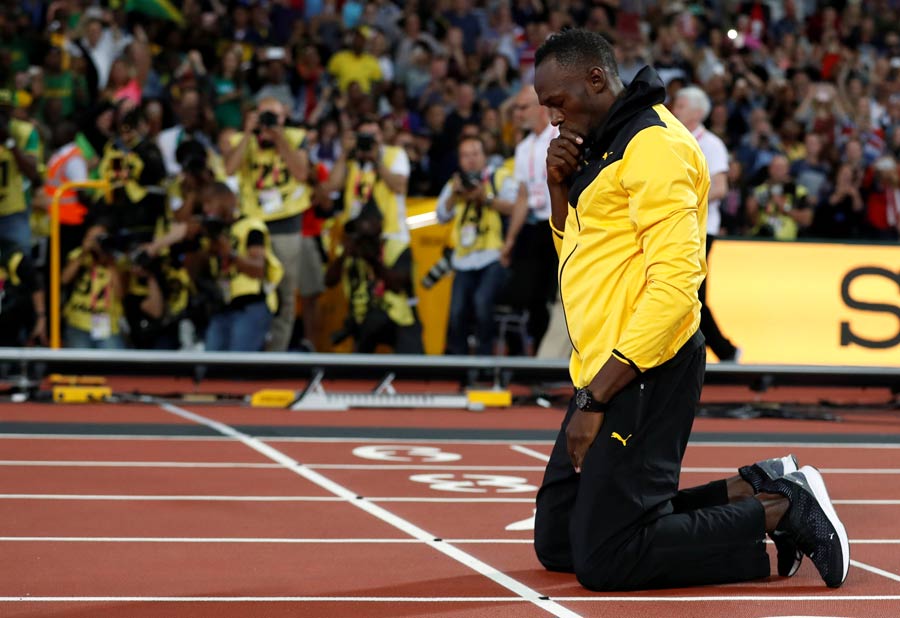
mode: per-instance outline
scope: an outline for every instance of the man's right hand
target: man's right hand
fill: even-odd
[[[584,141],[582,137],[564,127],[561,127],[559,136],[550,141],[546,161],[547,167],[548,183],[559,185],[568,184],[568,180],[578,169]]]

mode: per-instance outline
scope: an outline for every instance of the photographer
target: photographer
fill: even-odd
[[[373,353],[379,343],[391,346],[395,354],[424,354],[421,325],[415,310],[412,277],[412,256],[408,244],[394,239],[384,239],[381,212],[371,203],[365,207],[357,218],[345,224],[342,251],[328,267],[325,278],[326,286],[333,287],[342,283],[349,306],[349,314],[344,328],[332,336],[333,343],[338,344],[349,336],[355,339],[354,352]]]
[[[147,241],[151,239],[158,224],[165,217],[166,195],[162,184],[166,176],[165,166],[158,146],[146,137],[147,126],[142,111],[126,100],[118,102],[116,113],[116,134],[106,145],[99,166],[100,177],[109,181],[112,186],[112,203],[101,202],[105,215],[117,230],[126,230]]]
[[[504,183],[503,173],[488,170],[482,141],[476,137],[466,137],[459,143],[458,152],[460,170],[444,187],[438,199],[436,213],[440,223],[454,222],[450,242],[455,248],[452,259],[454,275],[446,351],[450,354],[467,354],[470,316],[474,309],[476,335],[478,340],[477,355],[489,355],[493,353],[494,331],[494,306],[497,295],[507,278],[511,255],[518,234],[528,214],[528,194],[524,183],[512,183],[512,195],[499,194]],[[505,233],[501,215],[508,215],[510,220]]]
[[[31,252],[31,232],[28,208],[25,192],[25,180],[36,184],[40,178],[38,163],[41,149],[37,130],[29,123],[11,117],[14,93],[7,89],[0,89],[0,238],[14,242],[24,252]]]
[[[383,145],[380,126],[376,119],[366,118],[357,125],[355,133],[348,132],[343,136],[341,153],[334,165],[326,187],[327,192],[343,191],[343,212],[341,220],[346,222],[355,219],[366,205],[372,203],[380,211],[383,219],[383,233],[385,238],[408,243],[410,238],[406,220],[406,197],[410,168],[408,156],[403,148]]]
[[[814,211],[808,202],[806,188],[794,182],[790,175],[788,158],[783,155],[776,155],[768,166],[768,176],[765,182],[755,187],[746,204],[748,217],[753,225],[752,235],[773,238],[777,240],[796,240],[798,235],[806,231],[812,223]]]
[[[237,174],[241,199],[241,211],[245,215],[265,222],[274,252],[284,266],[284,275],[278,288],[278,312],[272,325],[272,333],[266,349],[273,351],[286,351],[290,342],[296,315],[296,295],[298,288],[302,297],[314,297],[324,289],[321,259],[313,242],[301,236],[303,214],[311,205],[308,181],[309,167],[307,153],[301,148],[306,136],[305,130],[285,127],[286,110],[281,102],[270,97],[259,100],[256,111],[250,112],[246,119],[244,132],[231,136],[230,148],[225,154],[225,171],[227,175]]]
[[[122,302],[124,286],[124,275],[116,260],[117,248],[115,238],[109,234],[111,227],[107,222],[96,222],[88,228],[81,247],[71,251],[61,274],[61,284],[72,288],[63,310],[65,325],[64,337],[66,348],[121,349],[125,347],[120,332],[120,319],[123,314]]]
[[[123,301],[124,313],[129,326],[130,338],[133,347],[139,349],[174,350],[179,348],[179,321],[186,316],[193,284],[185,268],[175,263],[175,258],[169,255],[155,257],[148,251],[149,247],[141,247],[129,256],[130,270],[128,274],[127,292]]]
[[[171,230],[148,249],[151,255],[158,255],[167,247],[183,242],[188,255],[185,260],[199,295],[204,299],[209,318],[205,339],[207,351],[262,351],[278,301],[275,289],[282,277],[283,269],[272,249],[267,228],[261,220],[240,215],[235,194],[223,182],[213,182],[202,195],[203,217],[198,221],[173,224]]]
[[[176,150],[176,159],[180,167],[180,172],[170,184],[168,190],[168,208],[167,219],[177,221],[185,222],[202,215],[202,206],[200,198],[206,188],[219,178],[211,167],[207,148],[200,142],[189,139],[181,143]]]
[[[47,345],[47,322],[45,312],[44,290],[39,286],[39,278],[31,259],[16,243],[0,238],[0,347],[18,347],[24,344]]]

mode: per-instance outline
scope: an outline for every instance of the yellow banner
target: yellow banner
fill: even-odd
[[[741,362],[749,364],[782,364],[900,366],[900,246],[717,240],[711,250],[707,302],[723,334],[742,350]]]

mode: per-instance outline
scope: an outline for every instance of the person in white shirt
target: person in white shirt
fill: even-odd
[[[516,146],[514,164],[514,178],[527,188],[529,212],[526,222],[519,235],[512,260],[512,279],[509,286],[511,293],[509,304],[529,310],[528,333],[534,349],[538,348],[547,331],[550,318],[550,305],[556,300],[558,257],[553,244],[549,223],[551,210],[549,190],[547,184],[546,157],[550,141],[558,136],[558,129],[550,124],[547,108],[541,106],[533,86],[527,85],[517,94],[513,107],[514,118],[518,126],[530,133]]]
[[[729,190],[727,177],[729,166],[728,150],[722,140],[703,125],[703,121],[711,112],[711,101],[703,90],[695,86],[689,86],[679,90],[674,104],[673,113],[696,138],[707,160],[711,181],[708,201],[707,235],[706,247],[707,251],[707,262],[715,236],[720,233],[721,225],[720,203]],[[702,305],[700,329],[706,337],[706,342],[720,361],[739,361],[740,351],[720,330],[705,299],[706,285],[705,280],[698,293]]]

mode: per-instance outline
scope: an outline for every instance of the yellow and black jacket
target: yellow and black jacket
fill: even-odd
[[[590,383],[611,354],[642,373],[671,359],[699,328],[700,308],[697,291],[706,274],[705,245],[708,194],[710,179],[705,157],[690,132],[662,105],[667,93],[654,69],[644,68],[612,107],[604,125],[587,140],[582,165],[570,181],[569,210],[564,230],[552,230],[559,257],[559,287],[568,330],[574,351],[569,365],[574,386],[583,387]]]
[[[245,157],[237,174],[240,190],[240,206],[242,214],[267,222],[286,220],[298,216],[307,210],[311,204],[311,190],[308,184],[297,181],[291,174],[275,148],[262,148],[255,136],[250,136],[245,153]],[[301,148],[306,138],[306,130],[288,127],[284,129],[284,136],[293,149]],[[229,140],[233,147],[243,139],[243,133],[237,133]]]
[[[272,313],[278,310],[278,301],[276,289],[284,274],[284,268],[272,250],[270,237],[267,227],[259,218],[243,217],[231,224],[229,231],[230,242],[236,254],[243,257],[248,255],[248,249],[253,243],[251,235],[257,238],[261,237],[265,250],[266,265],[265,274],[262,279],[253,278],[239,271],[234,264],[221,264],[217,256],[210,256],[210,274],[219,281],[225,304],[233,308],[244,306],[257,300],[264,300]]]
[[[357,325],[362,324],[370,308],[381,308],[397,326],[410,326],[416,323],[417,317],[414,307],[414,294],[411,286],[399,291],[394,291],[386,287],[385,283],[377,277],[372,265],[360,257],[346,259],[343,266],[342,281],[345,295],[349,302],[350,314]],[[409,244],[393,239],[382,240],[381,260],[385,268],[393,270],[412,271],[412,259]]]

